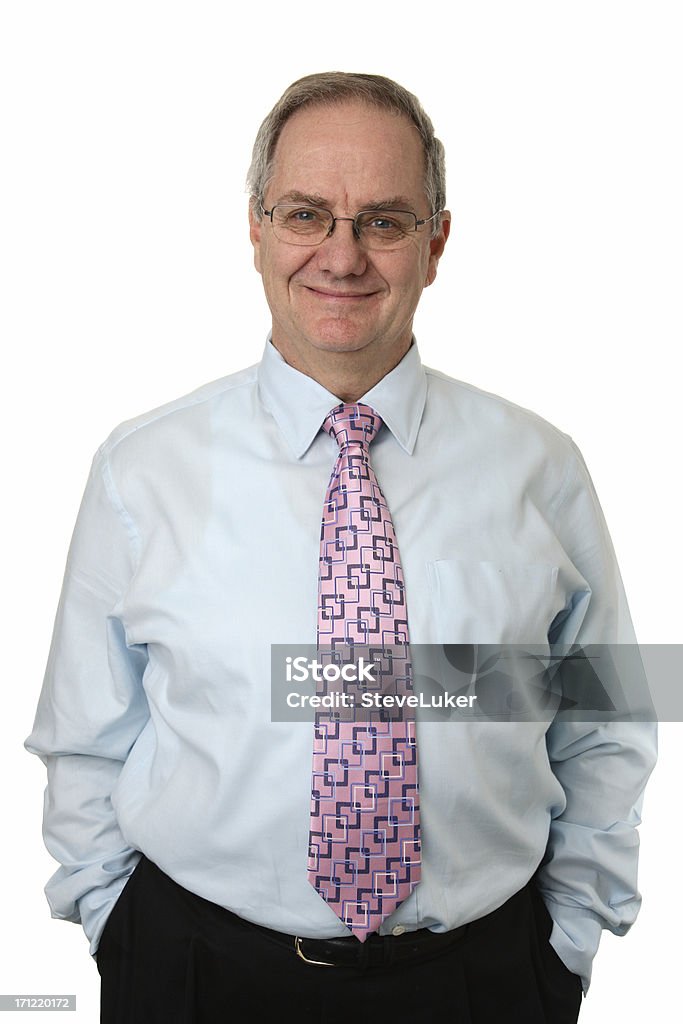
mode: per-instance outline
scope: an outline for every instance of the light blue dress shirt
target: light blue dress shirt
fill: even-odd
[[[41,757],[48,770],[44,825],[47,848],[61,865],[45,889],[53,916],[82,923],[95,953],[105,921],[142,851],[177,883],[253,922],[301,936],[326,937],[349,933],[307,882],[312,724],[270,720],[270,644],[316,644],[319,535],[323,496],[338,449],[320,424],[339,399],[286,363],[268,341],[261,362],[116,428],[94,459],[71,545],[43,690],[27,748]],[[609,535],[584,462],[570,438],[527,410],[422,366],[415,342],[399,365],[362,397],[385,422],[370,455],[394,519],[404,571],[412,643],[633,643],[634,636]],[[655,759],[654,725],[646,724],[459,722],[418,723],[423,849],[422,882],[380,929],[449,929],[487,914],[524,886],[544,858],[539,885],[554,921],[551,943],[587,988],[602,927],[623,935],[638,914],[637,831],[643,789]]]

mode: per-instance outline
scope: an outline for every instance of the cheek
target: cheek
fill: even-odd
[[[389,282],[397,300],[409,302],[414,301],[424,287],[428,271],[429,259],[429,253],[420,249],[402,251],[400,260],[385,264],[381,271],[385,279]]]
[[[417,267],[413,266],[401,279],[396,281],[395,287],[398,293],[397,299],[406,305],[416,304],[422,291],[425,286],[425,281],[427,273],[427,267]]]
[[[295,252],[289,252],[280,249],[261,252],[262,273],[265,285],[273,291],[283,292],[287,290],[291,279],[301,268],[306,261],[302,254]]]

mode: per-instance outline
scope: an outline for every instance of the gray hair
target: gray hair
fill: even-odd
[[[360,101],[407,117],[419,131],[425,158],[425,191],[432,213],[441,212],[445,206],[445,155],[443,145],[435,135],[432,122],[415,96],[399,84],[385,77],[358,73],[326,72],[303,77],[290,85],[261,124],[255,140],[247,182],[253,214],[259,221],[266,185],[273,172],[273,162],[276,145],[286,121],[297,111],[307,106],[332,105],[352,100]],[[438,232],[440,217],[433,221],[433,233]]]

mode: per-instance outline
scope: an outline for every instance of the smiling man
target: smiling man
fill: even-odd
[[[449,234],[443,149],[418,101],[399,84],[378,76],[326,72],[291,85],[258,130],[250,173],[249,232],[273,322],[261,362],[117,428],[96,454],[73,538],[41,700],[28,746],[48,766],[45,842],[60,866],[46,888],[53,916],[83,924],[102,979],[102,1022],[116,1024],[270,1020],[289,1004],[311,1021],[396,1020],[569,1024],[576,1021],[602,928],[624,935],[638,912],[636,831],[644,786],[655,759],[655,735],[644,723],[435,720],[410,716],[358,720],[318,713],[315,722],[274,721],[271,712],[271,645],[314,644],[321,656],[349,645],[389,646],[405,658],[396,672],[410,697],[414,678],[407,645],[584,644],[631,642],[634,638],[615,557],[590,477],[572,439],[526,410],[422,366],[412,322],[423,289],[434,282]]]
[[[413,318],[422,290],[434,281],[450,226],[448,211],[431,209],[425,187],[425,154],[417,126],[394,112],[348,98],[334,107],[306,106],[288,118],[277,141],[263,198],[250,206],[251,238],[272,316],[272,342],[287,362],[347,401],[356,400],[397,365],[411,346]]]

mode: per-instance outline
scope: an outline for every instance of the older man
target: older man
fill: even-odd
[[[48,766],[45,842],[61,866],[46,887],[53,916],[83,923],[102,978],[103,1022],[265,1021],[287,1004],[322,1020],[413,1019],[564,1024],[576,1020],[602,927],[623,935],[638,913],[636,834],[640,797],[655,757],[650,727],[568,722],[401,721],[352,724],[320,716],[315,724],[273,722],[270,711],[271,644],[610,643],[633,639],[618,570],[591,481],[573,441],[533,414],[421,366],[411,325],[423,288],[433,283],[449,234],[442,147],[417,99],[400,86],[379,76],[333,73],[310,76],[291,85],[260,127],[250,174],[250,234],[273,322],[261,362],[117,428],[96,454],[74,534],[43,692],[29,746]]]

